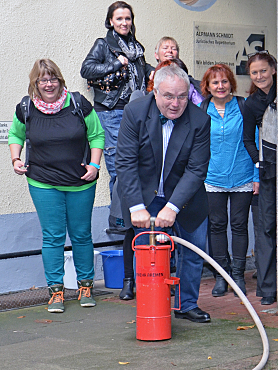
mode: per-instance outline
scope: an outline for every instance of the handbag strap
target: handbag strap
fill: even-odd
[[[75,109],[72,112],[75,116],[77,113],[81,121],[85,131],[85,134],[87,134],[87,128],[82,108],[82,104],[81,95],[79,92],[69,92]],[[88,163],[87,164],[88,147],[87,138],[86,141],[84,153],[82,163],[83,163],[85,167]]]
[[[241,96],[236,96],[237,102],[242,115],[243,115],[244,110],[245,98]],[[201,102],[200,107],[203,111],[207,112],[208,106],[210,101],[212,97],[212,95],[209,96],[209,97],[205,99]]]
[[[29,95],[23,97],[20,103],[20,107],[24,120],[26,131],[26,140],[25,138],[26,146],[25,162],[24,166],[27,167],[29,163],[29,152],[31,148],[31,145],[29,135],[29,123],[30,105],[31,99]]]

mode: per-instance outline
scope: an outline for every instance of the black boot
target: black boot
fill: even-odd
[[[133,286],[134,288],[134,279],[132,278],[124,278],[123,283],[123,288],[119,295],[120,299],[123,300],[130,300],[134,299]]]
[[[217,297],[224,296],[225,294],[228,290],[228,284],[224,278],[217,272],[216,275],[216,282],[214,287],[212,291],[212,296]],[[222,258],[222,259],[215,258],[215,260],[228,274],[229,269],[228,262],[226,258]]]
[[[233,260],[232,269],[232,275],[233,279],[238,286],[242,291],[245,295],[246,294],[246,290],[244,276],[246,261],[246,259],[243,260],[234,258]],[[234,291],[234,295],[237,297],[238,296]]]

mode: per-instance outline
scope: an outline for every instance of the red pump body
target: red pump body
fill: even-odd
[[[174,248],[174,242],[168,234],[161,232],[151,231],[138,234],[133,240],[132,247],[135,252],[136,262],[136,297],[137,305],[136,328],[136,338],[140,340],[151,341],[171,339],[171,285],[179,285],[180,279],[175,277],[170,277],[170,253]],[[155,245],[155,234],[165,234],[170,240],[171,244],[163,245]],[[134,245],[135,239],[143,234],[150,234],[150,245]]]

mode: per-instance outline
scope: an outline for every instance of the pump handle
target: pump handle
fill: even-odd
[[[138,234],[133,238],[132,243],[132,250],[134,251],[136,250],[135,241],[139,236],[146,234],[151,235],[151,234],[154,236],[158,234],[161,235],[161,234],[166,236],[169,240],[171,245],[171,251],[175,250],[174,249],[174,243],[172,237],[164,232],[160,231],[146,231]],[[150,245],[141,245],[137,246],[139,250],[140,249],[149,249],[151,244],[151,246],[156,245],[153,243],[148,244]],[[168,248],[168,245],[163,245],[165,246],[158,245],[160,246],[156,246],[156,248],[161,249],[159,248],[163,249]]]
[[[149,238],[149,244],[151,245],[155,245],[155,233],[154,235],[155,227],[155,219],[157,218],[153,217],[150,217],[150,224],[151,232]]]
[[[151,231],[154,231],[155,229],[155,223],[156,217],[150,217],[150,225]]]

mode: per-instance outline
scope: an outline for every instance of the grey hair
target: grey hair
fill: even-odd
[[[175,44],[178,54],[179,57],[179,46],[177,42],[173,37],[165,36],[161,38],[158,42],[155,48],[155,53],[158,53],[159,51],[160,46],[165,42],[170,41],[171,41]]]
[[[189,78],[186,72],[180,68],[177,64],[173,63],[172,63],[168,66],[163,67],[155,72],[154,81],[154,89],[158,90],[160,84],[168,77],[172,78],[173,80],[176,76],[180,79],[184,80],[187,85],[189,90],[190,82]]]

